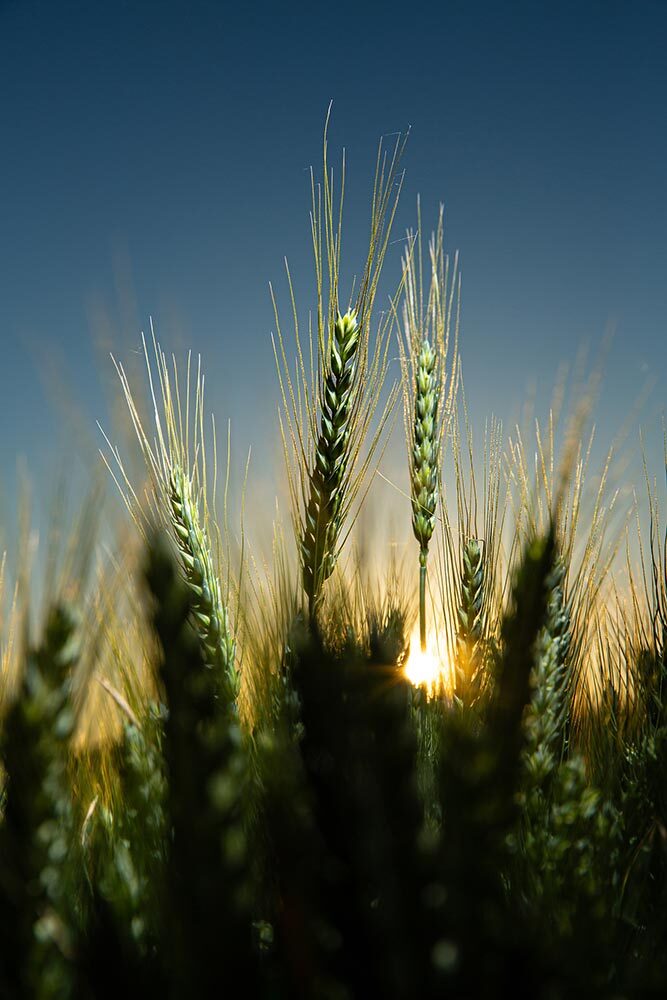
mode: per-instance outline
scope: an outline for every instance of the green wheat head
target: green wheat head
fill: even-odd
[[[230,631],[227,610],[222,598],[221,587],[213,565],[210,542],[205,528],[201,523],[198,506],[192,497],[192,482],[178,466],[171,472],[169,488],[172,527],[183,572],[190,591],[192,613],[208,665],[217,668],[229,699],[237,700],[240,684],[240,675],[235,666],[235,644]]]
[[[423,338],[416,361],[415,388],[414,432],[411,474],[412,500],[412,522],[413,532],[420,547],[420,566],[426,566],[429,544],[434,530],[438,495],[439,471],[438,408],[440,390],[436,369],[436,355],[427,338]]]
[[[481,679],[479,673],[482,666],[482,643],[484,627],[483,619],[485,571],[483,547],[480,540],[472,538],[466,542],[463,552],[463,570],[461,580],[459,605],[457,609],[458,618],[456,679],[455,692],[457,696],[462,698],[466,692],[477,693]]]
[[[455,259],[451,276],[449,260],[444,253],[444,212],[441,206],[437,229],[429,244],[430,267],[427,298],[424,302],[421,236],[408,232],[409,248],[403,260],[403,337],[400,344],[403,381],[404,417],[408,450],[413,532],[419,546],[420,584],[420,638],[422,650],[426,645],[425,604],[428,550],[435,527],[441,477],[442,443],[451,421],[458,377],[457,346],[458,327],[457,264]],[[453,356],[450,362],[450,339],[454,339]],[[457,304],[452,331],[452,319],[455,300]],[[421,218],[418,205],[419,230],[421,230]]]
[[[153,335],[154,363],[150,359],[145,340],[142,335],[154,421],[154,435],[152,443],[143,423],[123,366],[114,360],[133,425],[150,477],[149,487],[143,500],[139,498],[123,465],[118,449],[113,447],[106,436],[116,467],[115,471],[106,457],[102,455],[134,520],[145,538],[155,524],[165,527],[176,549],[182,572],[190,591],[192,616],[208,666],[216,670],[221,694],[227,702],[236,702],[240,687],[240,675],[235,664],[235,643],[230,626],[228,604],[224,599],[211,532],[217,529],[208,506],[206,448],[203,417],[203,376],[198,366],[193,394],[189,356],[184,390],[180,389],[175,359],[172,374],[165,355]],[[214,426],[213,463],[217,469]],[[194,408],[190,403],[194,394]]]
[[[304,530],[301,542],[303,585],[311,607],[324,582],[331,574],[335,565],[337,543],[341,528],[341,517],[347,471],[350,460],[350,415],[360,331],[355,311],[351,311],[337,317],[330,346],[328,366],[323,388],[320,427],[315,453],[315,462],[310,474],[310,492],[305,512]]]
[[[399,137],[391,154],[379,146],[371,211],[370,237],[365,265],[354,301],[350,298],[346,311],[341,310],[339,286],[345,159],[339,196],[334,191],[333,173],[327,164],[327,130],[325,126],[323,184],[316,184],[311,170],[311,232],[315,262],[317,306],[315,315],[310,317],[307,343],[301,337],[296,303],[289,268],[287,276],[295,333],[296,371],[288,359],[276,299],[271,288],[276,324],[274,350],[282,400],[280,422],[302,580],[311,622],[321,602],[323,585],[332,573],[358,511],[358,499],[371,468],[397,395],[394,387],[381,402],[389,360],[388,349],[396,308],[391,308],[380,322],[374,336],[371,331],[373,306],[402,182],[398,169],[406,137]],[[378,412],[375,430],[370,429]]]

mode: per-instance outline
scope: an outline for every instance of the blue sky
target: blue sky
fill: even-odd
[[[649,379],[655,384],[641,414],[657,472],[660,413],[664,410],[667,363],[667,128],[667,5],[659,0],[541,3],[445,2],[232,5],[208,2],[40,2],[0,0],[0,460],[5,504],[15,495],[17,458],[24,455],[38,491],[51,478],[63,449],[84,447],[70,433],[64,411],[74,407],[96,443],[95,420],[108,424],[115,380],[103,353],[111,340],[121,358],[130,361],[151,315],[166,346],[201,352],[219,425],[230,418],[240,454],[252,443],[259,477],[269,476],[265,440],[274,452],[277,391],[270,341],[274,323],[267,283],[282,284],[284,254],[289,257],[304,314],[313,301],[308,221],[310,164],[319,164],[325,110],[332,99],[331,159],[344,144],[349,158],[345,250],[351,271],[362,264],[377,138],[410,126],[404,193],[386,269],[387,293],[399,278],[400,238],[413,221],[419,191],[425,227],[435,223],[439,201],[445,203],[447,247],[460,250],[463,279],[462,355],[474,421],[493,411],[510,419],[534,383],[539,400],[548,398],[559,364],[573,360],[584,341],[596,349],[611,329],[598,417],[603,442],[611,440]]]

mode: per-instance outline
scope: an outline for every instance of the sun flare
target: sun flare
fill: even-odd
[[[419,630],[417,626],[412,635],[410,645],[410,651],[404,667],[404,676],[416,687],[425,686],[429,693],[433,693],[438,689],[443,688],[448,691],[452,689],[452,670],[451,666],[438,648],[437,637],[432,633],[428,635],[427,640],[426,650],[420,649]]]

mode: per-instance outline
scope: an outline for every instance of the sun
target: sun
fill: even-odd
[[[415,687],[424,686],[430,694],[443,687],[449,691],[452,687],[452,671],[451,666],[438,649],[437,638],[433,632],[427,636],[427,645],[425,651],[420,648],[419,630],[417,626],[411,637],[409,654],[403,669],[404,675]]]

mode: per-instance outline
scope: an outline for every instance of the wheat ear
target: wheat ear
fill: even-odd
[[[416,373],[413,454],[411,474],[412,500],[412,522],[413,532],[420,547],[419,557],[420,573],[419,600],[420,642],[423,651],[426,647],[426,580],[428,549],[435,525],[435,516],[438,497],[439,461],[437,432],[439,389],[436,374],[436,356],[426,337],[422,342],[418,356]]]
[[[221,587],[214,568],[208,535],[201,522],[198,505],[193,496],[192,481],[179,466],[171,471],[169,486],[169,497],[171,512],[171,523],[183,572],[191,594],[192,613],[204,652],[205,661],[219,671],[219,676],[225,686],[228,699],[237,700],[241,678],[235,667],[235,644],[230,631],[227,610],[222,598]]]
[[[441,205],[437,229],[432,236],[429,247],[431,271],[427,302],[423,298],[423,269],[420,237],[408,232],[409,248],[403,263],[404,297],[404,336],[401,348],[404,394],[404,412],[409,453],[413,533],[419,545],[419,613],[421,650],[426,650],[426,595],[428,550],[435,526],[441,475],[441,451],[443,438],[451,420],[457,384],[458,285],[456,259],[450,276],[449,260],[444,253],[444,211]],[[456,298],[454,358],[448,370],[452,313]],[[418,204],[419,226],[421,230],[420,210]]]
[[[297,308],[289,268],[287,274],[295,334],[296,374],[287,358],[276,299],[271,288],[276,322],[275,355],[282,399],[281,427],[303,585],[312,624],[322,599],[322,586],[330,576],[359,509],[359,494],[364,495],[366,482],[396,398],[396,387],[392,388],[381,403],[389,359],[390,335],[395,318],[395,302],[380,321],[374,337],[371,330],[373,306],[402,182],[398,167],[406,139],[399,136],[392,153],[387,154],[380,142],[372,200],[370,235],[366,261],[356,296],[343,313],[340,307],[339,282],[345,166],[344,157],[340,195],[335,197],[333,175],[327,164],[327,130],[325,126],[323,184],[316,184],[311,170],[311,231],[315,262],[317,303],[316,316],[310,317],[307,343],[300,336]],[[369,432],[378,413],[375,429]]]
[[[463,548],[463,566],[461,578],[459,604],[457,610],[458,621],[457,640],[457,659],[455,685],[455,694],[462,699],[466,691],[474,695],[479,687],[481,663],[481,642],[483,634],[484,584],[485,571],[483,548],[479,540],[470,538]]]
[[[315,453],[315,461],[310,476],[310,491],[305,513],[304,530],[301,542],[303,584],[311,609],[315,606],[316,599],[324,582],[332,573],[335,563],[336,542],[340,533],[342,494],[349,459],[350,436],[349,431],[351,396],[359,344],[359,327],[354,310],[338,316],[331,341],[322,402],[319,433]]]
[[[166,528],[175,546],[183,574],[190,591],[193,622],[200,640],[207,664],[217,672],[221,692],[226,702],[236,702],[240,686],[240,676],[235,664],[235,646],[211,540],[211,527],[215,528],[209,512],[206,488],[207,474],[203,411],[204,378],[198,365],[194,388],[194,420],[191,420],[191,368],[189,356],[182,406],[177,365],[173,358],[173,382],[166,358],[153,334],[154,367],[142,334],[155,427],[153,444],[148,438],[123,366],[114,360],[132,421],[150,476],[150,483],[143,502],[133,488],[118,451],[104,435],[113,457],[115,470],[106,455],[102,455],[135,521],[144,535],[156,522]]]

